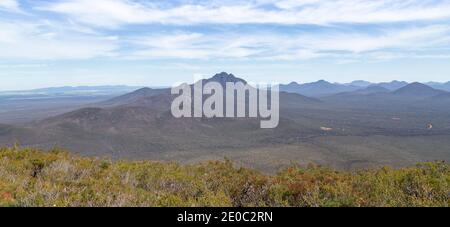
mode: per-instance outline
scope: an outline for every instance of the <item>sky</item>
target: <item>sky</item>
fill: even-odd
[[[219,72],[226,71],[253,82],[272,82],[287,83],[293,81],[303,83],[323,79],[333,82],[348,82],[361,79],[374,82],[398,80],[426,82],[430,81],[445,82],[450,80],[450,0],[236,0],[49,0],[0,0],[0,90],[15,90],[57,86],[108,85],[166,86],[180,81],[191,81],[195,75],[210,76]]]

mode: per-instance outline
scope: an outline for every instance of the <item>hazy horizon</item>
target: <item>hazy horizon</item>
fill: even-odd
[[[26,89],[0,89],[0,92],[27,91],[52,88],[60,88],[67,87],[71,88],[86,87],[103,87],[101,86],[110,87],[120,86],[131,87],[143,87],[156,88],[154,89],[161,88],[168,88],[174,85],[173,84],[167,85],[140,84],[81,84],[61,84],[63,85],[52,86],[34,87]],[[446,81],[412,81],[400,80],[378,81],[370,81],[362,79],[359,79],[351,81],[341,82],[335,81],[331,81],[324,79],[319,79],[311,81],[295,81],[295,80],[282,83],[279,85],[285,85],[290,83],[295,82],[299,84],[313,83],[322,80],[332,83],[337,84],[347,84],[358,81],[362,81],[369,82],[373,84],[382,83],[387,83],[396,81],[403,82],[412,83],[416,82],[425,84],[430,83],[439,83],[444,84],[450,82],[450,80]],[[254,82],[256,83],[261,81],[253,81],[249,80],[244,77],[237,75],[233,73],[226,72],[232,74],[237,77],[245,80],[249,82]],[[214,76],[214,74],[210,75],[203,75],[204,79]],[[191,78],[191,80],[185,81],[183,82],[193,82]],[[191,77],[197,76],[198,78],[198,74]]]

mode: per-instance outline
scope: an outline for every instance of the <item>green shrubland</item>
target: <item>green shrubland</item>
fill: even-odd
[[[97,158],[77,157],[57,149],[46,152],[35,149],[22,149],[14,148],[0,148],[0,206],[62,206],[227,206],[305,206],[309,207],[328,206],[449,206],[450,186],[450,166],[444,162],[422,163],[412,167],[400,169],[384,168],[369,170],[347,171],[338,171],[313,165],[303,168],[295,166],[286,169],[275,175],[266,175],[250,169],[234,167],[230,161],[213,161],[190,165],[145,161],[113,161]]]

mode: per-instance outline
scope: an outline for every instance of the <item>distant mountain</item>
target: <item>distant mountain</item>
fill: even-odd
[[[306,106],[313,106],[322,103],[322,101],[318,99],[305,96],[296,93],[286,92],[280,92],[280,108],[288,108],[293,109],[291,108],[296,108],[300,109],[305,107]]]
[[[146,88],[142,88],[137,90],[130,93],[125,94],[100,103],[99,104],[100,106],[105,107],[110,106],[131,105],[142,105],[143,100],[146,100],[151,98],[152,97],[157,96],[163,94],[169,95],[170,93],[170,89],[156,89]]]
[[[346,92],[335,94],[335,96],[356,96],[373,94],[380,93],[388,93],[391,91],[381,86],[370,86],[365,88],[359,89],[355,91]]]
[[[435,89],[443,90],[446,91],[450,92],[450,82],[444,83],[433,82],[429,82],[425,84]]]
[[[345,106],[349,108],[355,108],[376,109],[388,111],[393,110],[402,111],[410,109],[414,109],[415,110],[420,109],[424,110],[437,109],[444,112],[450,110],[450,106],[446,98],[448,93],[444,91],[435,89],[423,84],[415,82],[407,85],[394,91],[392,91],[380,86],[369,86],[368,88],[350,92],[346,92],[332,95],[321,98],[326,103],[340,107]]]
[[[299,84],[295,82],[285,85],[280,85],[280,91],[290,92],[312,97],[319,97],[342,92],[353,91],[360,89],[360,87],[349,85],[345,85],[341,84],[333,83],[323,80],[319,80],[319,81],[311,83]]]
[[[385,93],[386,89],[390,91],[395,91],[399,89],[408,85],[409,83],[405,81],[399,81],[395,80],[390,82],[372,83],[368,81],[362,80],[356,80],[350,83],[346,83],[342,84],[338,83],[331,83],[324,80],[320,80],[316,82],[301,84],[296,82],[292,82],[288,84],[280,85],[280,90],[282,91],[301,94],[314,97],[327,96],[340,93],[357,91],[362,89],[371,87],[375,87],[377,88],[365,90],[368,93],[372,93],[371,90],[375,92],[377,91]],[[446,91],[450,92],[450,82],[444,83],[432,82],[428,82],[423,84],[435,89]],[[364,93],[364,91],[360,91],[360,92]]]
[[[173,97],[172,97],[171,93],[170,88],[157,89],[145,88],[140,89],[132,92],[106,101],[99,104],[104,107],[113,106],[125,105],[132,106],[144,106],[152,108],[161,109],[162,106],[170,106],[171,101]],[[224,72],[221,73],[217,74],[210,78],[202,80],[203,84],[210,82],[219,82],[225,89],[226,83],[230,82],[234,83],[241,82],[245,84],[248,82],[231,74]]]
[[[203,80],[204,83],[211,82],[216,82],[220,83],[223,87],[225,87],[226,83],[231,82],[231,83],[235,83],[242,82],[242,83],[247,84],[247,82],[243,79],[235,77],[233,74],[230,74],[225,72],[221,72],[208,79]]]
[[[386,93],[390,92],[390,90],[381,86],[369,86],[369,87],[355,91],[356,92],[361,94],[365,94],[380,93]]]
[[[372,85],[372,83],[368,81],[362,80],[356,80],[350,83],[345,84],[345,85],[349,86],[364,87],[362,88]]]
[[[36,96],[90,96],[97,95],[95,96],[104,95],[114,95],[127,93],[136,90],[142,87],[136,86],[129,86],[119,85],[117,86],[81,86],[73,87],[69,86],[44,88],[30,90],[14,91],[6,91],[0,92],[0,97],[11,96],[29,96],[27,97]]]
[[[283,85],[282,83],[280,86],[280,91],[282,91],[292,93],[298,93],[298,94],[302,91],[300,90],[301,88],[301,84],[300,84],[296,82],[291,82],[291,83]]]
[[[450,92],[450,82],[448,82],[444,84],[444,88],[445,90]]]
[[[343,92],[320,98],[332,105],[339,104],[343,104],[351,106],[358,107],[370,105],[379,101],[377,100],[385,100],[387,95],[388,97],[391,91],[383,87],[377,86],[369,86],[369,87],[356,90],[357,91]]]
[[[407,96],[413,96],[428,97],[435,96],[446,93],[445,91],[435,89],[427,85],[420,83],[416,82],[407,85],[393,92],[394,95]]]
[[[377,86],[385,88],[392,91],[396,90],[405,86],[409,84],[408,83],[404,81],[397,81],[395,80],[391,82],[384,82],[376,84],[370,85],[373,86]]]

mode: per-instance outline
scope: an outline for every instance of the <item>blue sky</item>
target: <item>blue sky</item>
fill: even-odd
[[[190,81],[194,75],[209,75],[226,70],[253,82],[308,82],[323,79],[335,82],[348,82],[359,78],[375,82],[396,80],[417,81],[450,81],[450,0],[251,0],[247,1],[227,0],[172,0],[158,1],[126,0],[0,0],[0,90],[12,90],[65,85],[113,85],[118,84],[155,86],[168,85],[181,81]]]

